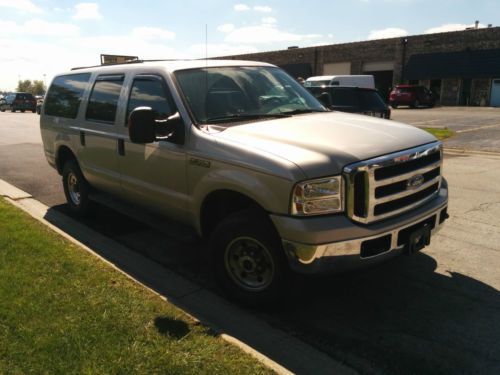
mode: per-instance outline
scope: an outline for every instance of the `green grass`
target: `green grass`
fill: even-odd
[[[424,130],[434,135],[437,139],[442,140],[449,138],[453,135],[453,132],[450,130],[446,128],[424,128]]]
[[[128,374],[133,373],[156,374],[202,374],[237,373],[262,374],[272,372],[238,349],[212,334],[209,329],[194,322],[181,311],[102,262],[54,233],[27,215],[0,199],[0,374],[94,374]]]

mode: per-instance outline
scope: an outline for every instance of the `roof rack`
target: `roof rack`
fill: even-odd
[[[194,61],[199,59],[138,59],[136,60],[131,60],[123,62],[117,63],[102,64],[90,66],[78,67],[71,68],[71,71],[85,69],[89,68],[93,68],[107,66],[126,65],[131,64],[135,64],[148,62],[179,61]]]

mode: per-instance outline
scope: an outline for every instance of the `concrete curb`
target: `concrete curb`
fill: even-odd
[[[180,276],[166,268],[134,251],[100,234],[71,218],[46,206],[26,193],[0,179],[0,195],[5,197],[7,201],[21,209],[65,238],[108,264],[131,279],[184,311],[189,316],[214,330],[226,341],[236,346],[279,374],[356,374],[357,372],[336,361],[327,355],[296,338],[271,326],[247,312],[233,305],[224,299]]]

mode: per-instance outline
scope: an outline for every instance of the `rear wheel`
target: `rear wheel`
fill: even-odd
[[[73,212],[78,215],[83,216],[88,213],[91,203],[89,197],[90,186],[84,177],[76,161],[74,160],[69,160],[64,164],[62,177],[64,190],[68,205]]]
[[[242,304],[249,306],[257,306],[268,305],[281,300],[284,295],[286,282],[289,276],[289,272],[280,239],[267,215],[256,210],[245,210],[229,216],[218,225],[211,238],[212,257],[217,279],[222,288],[228,293],[231,298]]]

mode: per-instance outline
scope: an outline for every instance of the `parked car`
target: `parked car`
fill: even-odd
[[[410,85],[397,85],[391,90],[389,97],[389,103],[394,109],[401,105],[406,105],[412,108],[417,108],[421,106],[434,107],[436,100],[436,95],[431,91],[424,86]]]
[[[374,89],[354,87],[323,86],[321,87],[307,87],[307,89],[329,109],[343,112],[358,113],[383,118],[390,119],[391,111],[380,95],[378,90]]]
[[[24,112],[27,110],[32,111],[34,114],[36,111],[36,105],[37,103],[35,98],[32,94],[28,93],[19,92],[17,93],[8,94],[5,98],[5,101],[0,104],[0,112],[5,112],[6,110],[10,110],[15,113],[18,109],[19,111]]]
[[[370,88],[375,89],[375,84],[373,75],[328,75],[326,76],[317,76],[309,77],[304,83],[304,87],[329,86],[346,86],[357,87]]]
[[[69,208],[76,214],[84,215],[91,207],[91,189],[98,190],[159,213],[190,226],[207,241],[218,281],[231,297],[245,304],[256,305],[278,301],[290,287],[290,271],[312,274],[343,271],[376,264],[404,252],[413,253],[425,247],[447,218],[448,188],[442,174],[442,144],[431,134],[415,127],[387,120],[329,111],[299,83],[278,67],[265,63],[231,60],[194,60],[142,62],[76,69],[55,77],[48,91],[40,119],[41,132],[46,160],[60,173]]]

